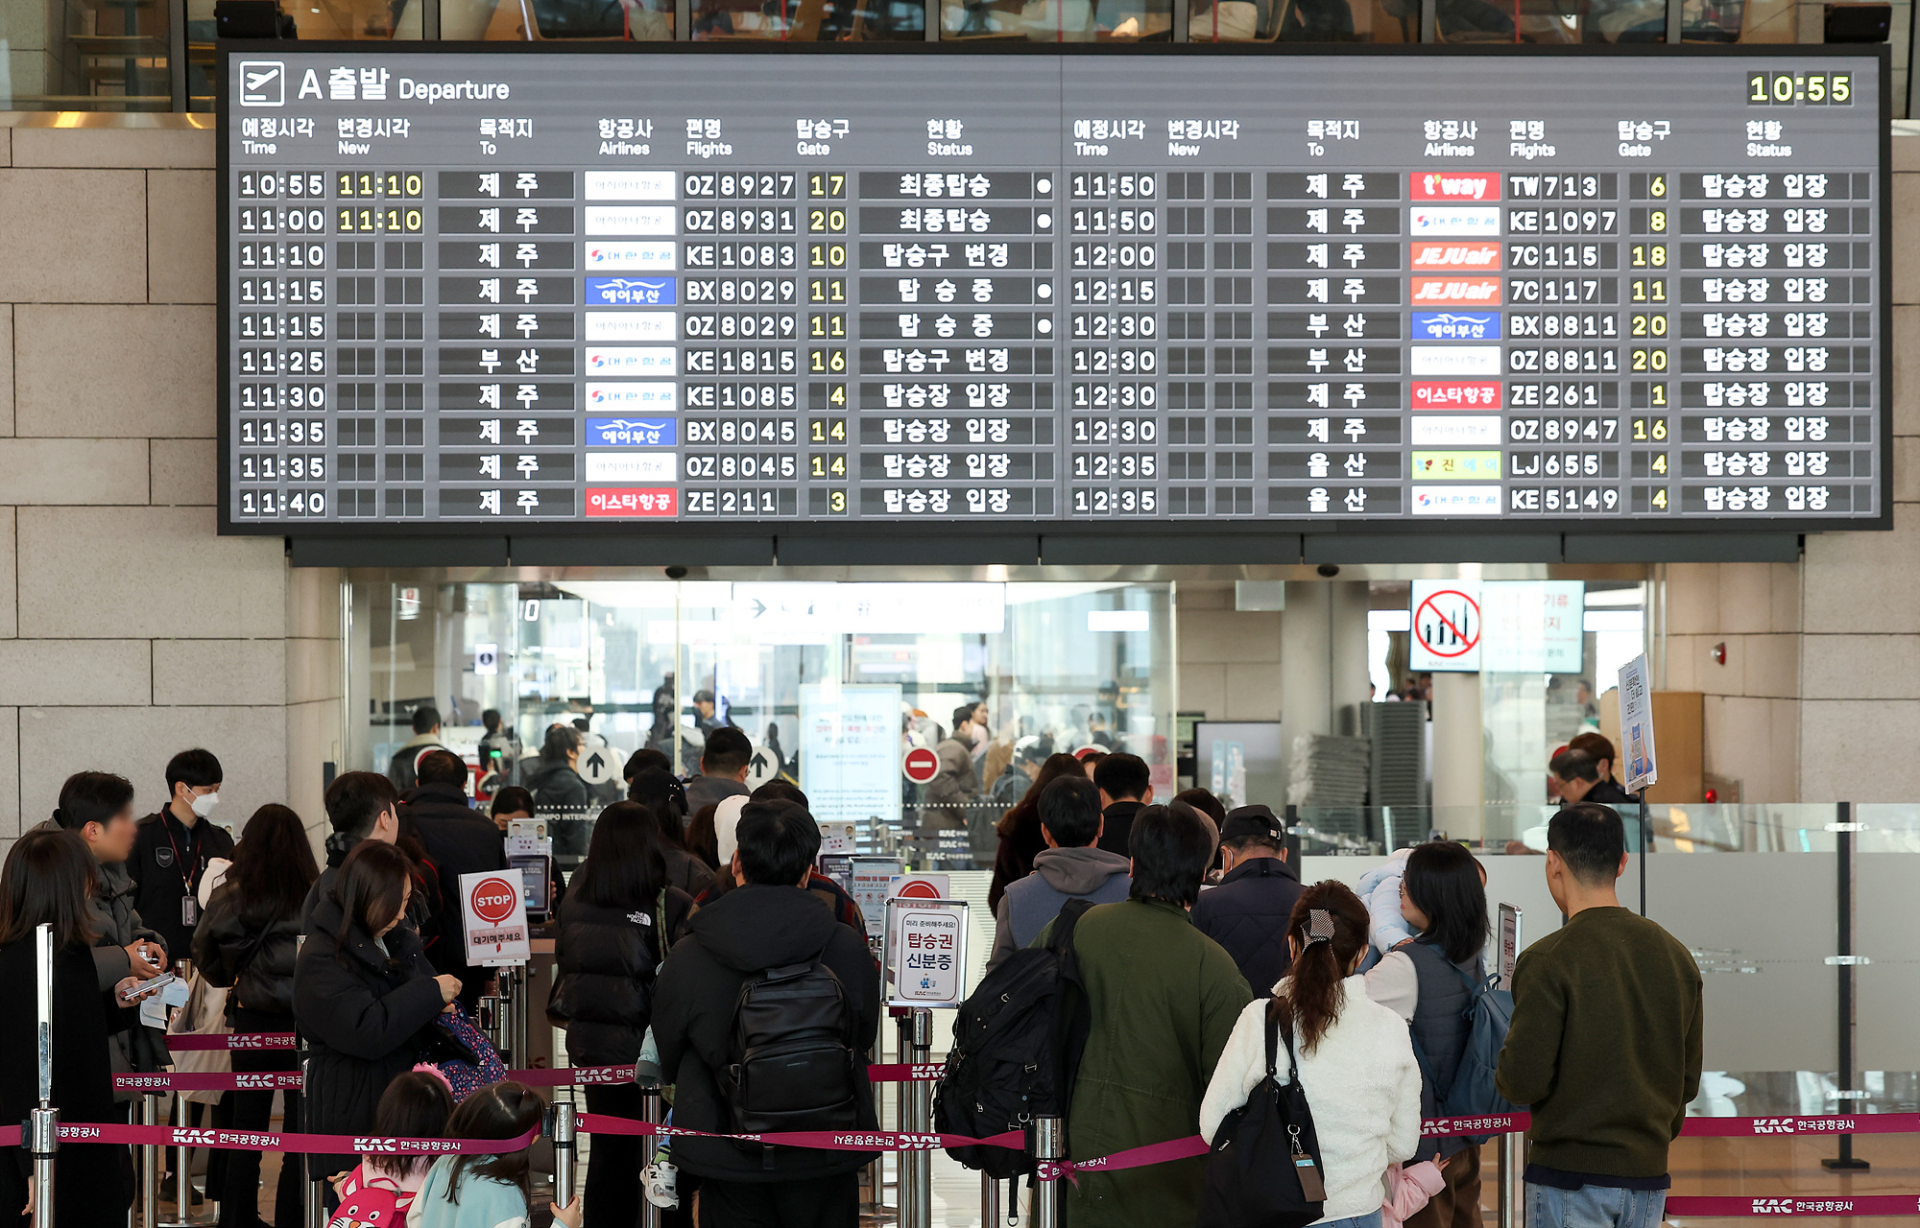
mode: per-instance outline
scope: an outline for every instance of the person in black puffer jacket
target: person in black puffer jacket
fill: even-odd
[[[1398,945],[1366,974],[1367,997],[1408,1019],[1417,1056],[1422,1057],[1422,1116],[1439,1116],[1437,1096],[1452,1084],[1469,1036],[1469,987],[1483,978],[1482,951],[1490,933],[1484,869],[1461,844],[1437,841],[1415,846],[1409,853],[1401,885],[1403,915],[1417,936]],[[1466,1138],[1424,1139],[1411,1162],[1442,1161],[1444,1186],[1423,1209],[1405,1221],[1406,1228],[1476,1228],[1480,1221],[1480,1148]]]
[[[309,1133],[371,1134],[378,1100],[393,1077],[408,1070],[427,1053],[433,1020],[461,991],[458,977],[433,974],[417,933],[403,921],[412,889],[411,862],[395,845],[365,839],[344,858],[328,896],[313,909],[310,929],[296,959],[293,1012],[310,1049],[306,1094]],[[353,1168],[358,1158],[342,1154],[308,1156],[309,1178],[329,1177]]]
[[[604,810],[594,828],[586,859],[575,875],[560,910],[556,978],[548,1008],[549,1020],[566,1029],[568,1057],[574,1066],[633,1064],[651,1023],[655,972],[670,945],[680,936],[694,907],[690,896],[669,884],[656,814],[638,803],[622,803]],[[595,1139],[594,1163],[588,1167],[586,1197],[590,1226],[636,1224],[642,1206],[635,1174],[641,1166],[641,1139],[602,1134]],[[588,1112],[638,1119],[644,1111],[638,1087],[626,1084],[586,1087]]]
[[[1265,805],[1240,806],[1228,813],[1221,828],[1221,858],[1226,871],[1218,885],[1202,893],[1190,912],[1195,927],[1225,948],[1257,997],[1270,995],[1291,964],[1286,927],[1295,903],[1303,892],[1296,867],[1289,863],[1284,823]]]
[[[816,961],[840,981],[845,1000],[853,1055],[869,1051],[879,1030],[879,981],[863,935],[840,923],[802,886],[821,845],[818,824],[797,802],[751,802],[743,809],[737,831],[743,884],[694,916],[685,939],[674,947],[657,980],[654,1028],[665,1078],[675,1082],[674,1124],[706,1133],[730,1130],[732,1113],[722,1088],[742,985],[760,971]],[[852,1226],[858,1221],[858,1170],[874,1158],[871,1152],[830,1152],[775,1146],[759,1154],[721,1138],[677,1138],[672,1156],[681,1173],[701,1178],[702,1223],[736,1225],[788,1223]],[[847,1072],[853,1131],[871,1131],[877,1123],[863,1057]]]
[[[403,844],[410,837],[417,840],[436,869],[443,906],[422,939],[435,970],[460,977],[464,986],[460,1001],[471,1011],[497,972],[494,968],[471,966],[467,960],[459,905],[460,875],[507,870],[503,833],[487,815],[470,807],[465,787],[469,774],[466,764],[452,751],[432,750],[420,756],[417,768],[418,786],[402,795],[397,812]]]
[[[286,806],[266,805],[249,818],[224,879],[213,889],[193,937],[193,963],[210,985],[230,989],[230,1018],[237,1034],[294,1032],[293,983],[302,902],[319,873],[301,818]],[[220,1200],[222,1228],[257,1228],[259,1152],[236,1151],[229,1153]],[[267,1130],[274,1093],[270,1090],[244,1090],[231,1093],[231,1127],[240,1130]],[[296,1162],[283,1162],[275,1199],[275,1222],[296,1224],[303,1203]],[[231,1057],[235,1072],[276,1072],[296,1069],[291,1053],[236,1050]],[[300,1132],[300,1093],[286,1091],[286,1131]]]

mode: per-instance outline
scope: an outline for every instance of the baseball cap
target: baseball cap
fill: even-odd
[[[1265,804],[1253,804],[1235,808],[1229,812],[1221,829],[1221,839],[1223,843],[1250,838],[1262,838],[1278,842],[1285,840],[1286,830],[1284,823]]]

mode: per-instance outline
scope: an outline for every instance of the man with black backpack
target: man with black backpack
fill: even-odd
[[[653,1027],[666,1080],[675,1083],[674,1125],[699,1131],[740,1134],[803,1130],[874,1130],[877,1124],[865,1063],[879,1025],[879,975],[861,935],[841,924],[804,889],[820,845],[817,823],[797,802],[750,802],[740,814],[733,871],[741,885],[692,916],[685,939],[673,948],[656,981]],[[688,1137],[675,1141],[675,1165],[699,1179],[702,1228],[855,1228],[859,1220],[857,1172],[874,1157],[872,1152],[826,1151]]]

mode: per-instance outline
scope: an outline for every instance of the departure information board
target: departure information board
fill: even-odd
[[[697,523],[758,529],[854,522],[1108,526],[1524,525],[1570,529],[1860,527],[1887,515],[1887,90],[1882,52],[1829,47],[1631,54],[1060,52],[751,52],[364,47],[229,52],[222,103],[223,528],[276,533]]]

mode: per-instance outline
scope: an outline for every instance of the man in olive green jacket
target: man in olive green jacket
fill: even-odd
[[[1131,831],[1132,887],[1128,901],[1091,908],[1079,920],[1073,935],[1075,951],[1091,1002],[1091,1029],[1070,1104],[1066,1135],[1071,1160],[1089,1160],[1134,1147],[1191,1136],[1205,1088],[1239,1014],[1251,1000],[1249,986],[1226,951],[1191,924],[1188,914],[1214,853],[1213,825],[1183,802],[1140,810]],[[1204,1157],[1122,1171],[1082,1173],[1067,1191],[1067,1222],[1071,1228],[1190,1228],[1197,1218],[1204,1180]],[[1051,924],[1033,944],[1045,945]]]

